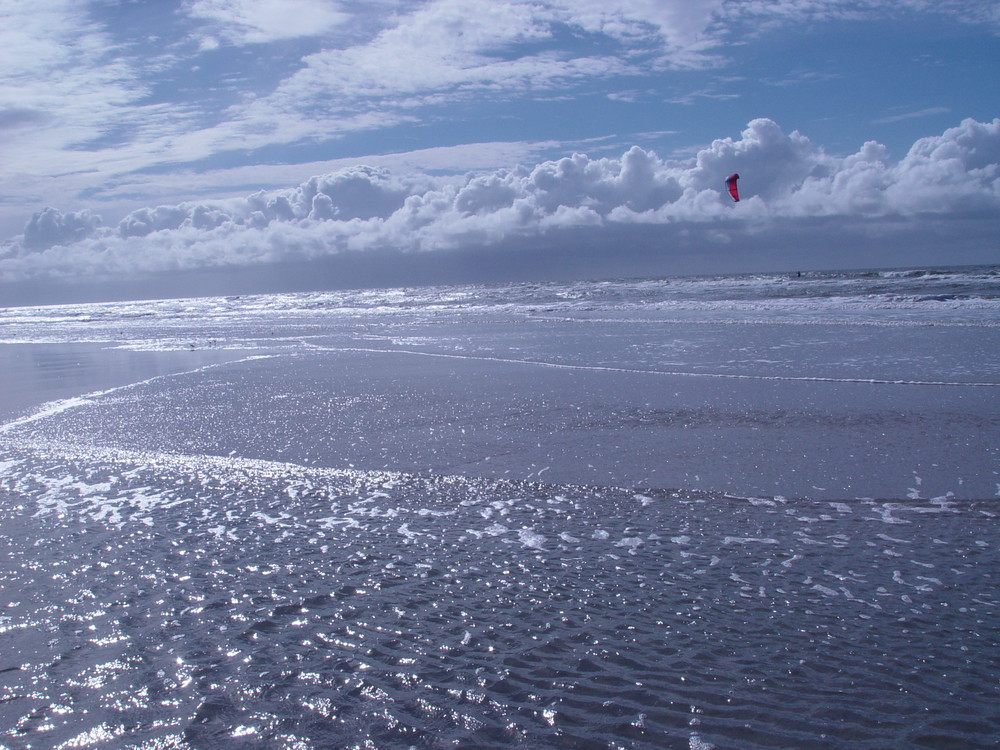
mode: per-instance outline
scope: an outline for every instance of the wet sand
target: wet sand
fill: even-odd
[[[0,464],[0,552],[6,568],[0,588],[0,742],[7,746],[256,750],[290,747],[467,748],[629,748],[635,750],[727,750],[992,747],[1000,730],[997,513],[992,502],[821,502],[736,498],[690,492],[644,492],[496,480],[311,469],[239,458],[91,449],[75,453],[64,443],[49,449],[11,450]]]
[[[128,450],[244,457],[331,468],[529,480],[600,486],[679,489],[819,499],[894,498],[989,498],[997,494],[997,452],[1000,418],[996,389],[961,385],[901,384],[763,377],[710,377],[568,363],[553,365],[488,356],[456,356],[431,348],[419,351],[331,346],[274,352],[130,352],[82,347],[33,351],[27,362],[35,368],[36,382],[13,392],[23,401],[120,388],[30,427],[36,437]],[[470,331],[455,326],[450,334],[470,336]]]
[[[204,365],[238,359],[239,353],[196,347],[185,350],[141,351],[119,348],[107,343],[31,343],[17,344],[0,344],[0,422],[28,414],[47,402],[81,396],[85,394],[116,388],[164,375],[189,371]]]

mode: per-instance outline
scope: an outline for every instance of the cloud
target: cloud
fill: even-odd
[[[834,20],[864,20],[878,15],[891,14],[897,15],[902,11],[937,14],[967,23],[1000,27],[1000,10],[993,3],[984,3],[979,0],[742,0],[738,3],[727,3],[719,14],[729,20],[752,19],[757,21],[788,22]]]
[[[890,116],[879,118],[873,121],[876,124],[888,124],[909,119],[913,119],[949,113],[950,109],[946,107],[931,107],[916,111],[908,112]]]
[[[110,228],[91,212],[63,213],[49,207],[32,217],[23,234],[5,243],[0,254],[0,280],[79,276],[126,278],[174,270],[246,266],[374,253],[385,263],[386,253],[458,252],[469,257],[502,244],[534,243],[561,246],[581,231],[600,232],[610,253],[616,245],[615,237],[634,236],[630,227],[659,226],[658,247],[682,235],[710,243],[736,235],[837,218],[840,228],[901,224],[911,229],[941,219],[979,219],[994,227],[1000,215],[1000,119],[985,123],[969,119],[941,134],[918,140],[903,159],[893,164],[883,146],[871,141],[846,157],[831,156],[799,132],[785,133],[775,122],[761,117],[750,122],[739,138],[718,138],[688,161],[669,161],[636,146],[616,158],[591,158],[582,153],[525,167],[471,174],[459,182],[424,176],[400,177],[383,168],[356,166],[309,179],[294,188],[259,192],[225,201],[184,203],[140,209]],[[734,205],[723,191],[724,177],[738,170],[744,201]]]
[[[237,123],[242,123],[243,135],[266,133],[273,139],[328,137],[361,129],[390,127],[412,117],[415,111],[477,96],[523,98],[525,94],[569,89],[582,83],[624,75],[646,76],[658,64],[691,69],[718,63],[712,52],[722,44],[719,34],[707,32],[722,0],[551,0],[544,2],[477,0],[431,0],[402,9],[363,43],[327,47],[303,58],[301,67],[268,93],[231,110],[231,121],[218,130],[226,139]]]
[[[363,44],[322,50],[305,58],[301,69],[281,82],[274,92],[251,103],[237,114],[243,120],[269,122],[291,116],[312,123],[315,129],[352,130],[351,117],[377,109],[378,121],[363,119],[357,123],[366,128],[391,125],[415,109],[488,92],[494,96],[522,96],[525,90],[550,90],[571,82],[618,74],[635,69],[629,62],[613,55],[575,54],[553,46],[556,22],[573,18],[548,5],[519,2],[496,3],[491,0],[433,0],[395,17],[394,22]]]
[[[222,37],[229,43],[238,45],[267,43],[279,40],[310,36],[321,36],[348,19],[348,15],[339,9],[339,4],[330,0],[192,0],[186,4],[186,12],[192,18],[209,22],[209,27],[200,29],[199,34],[214,33]]]
[[[127,174],[208,160],[219,154],[335,139],[354,133],[384,130],[412,121],[448,103],[482,96],[523,98],[526,92],[551,92],[614,75],[643,72],[632,37],[620,36],[613,48],[598,53],[599,44],[569,43],[557,36],[560,26],[598,22],[573,10],[573,5],[485,0],[435,0],[405,4],[342,4],[321,0],[189,0],[174,14],[157,5],[145,12],[162,22],[146,36],[135,38],[117,15],[99,5],[65,0],[40,0],[5,8],[0,30],[0,66],[5,70],[4,103],[0,126],[13,135],[3,144],[2,181],[9,186],[27,176],[90,172],[90,184],[98,186]],[[306,35],[317,42],[296,47],[281,42]],[[642,3],[630,3],[638,8],[628,23],[644,25]],[[224,49],[257,44],[258,52]],[[612,6],[601,17],[623,13]],[[643,49],[646,60],[656,50]]]
[[[11,130],[19,128],[35,126],[48,120],[48,115],[43,111],[27,107],[5,107],[0,110],[0,130]]]
[[[54,246],[71,244],[90,237],[101,225],[101,219],[87,210],[77,213],[71,212],[64,214],[55,209],[48,207],[33,215],[26,227],[21,244],[27,251],[44,250]]]
[[[839,18],[883,18],[899,12],[900,3],[887,0],[747,0],[738,3],[712,0],[374,0],[178,0],[174,3],[118,3],[76,0],[10,0],[0,11],[0,69],[4,70],[0,172],[0,213],[6,222],[9,206],[53,202],[40,196],[96,189],[142,174],[256,161],[263,150],[269,163],[280,149],[304,147],[411,123],[433,124],[455,114],[442,108],[453,103],[516,101],[529,108],[532,99],[592,93],[614,78],[623,92],[612,97],[633,98],[648,89],[642,83],[666,68],[695,70],[723,64],[736,43],[772,24]],[[901,7],[1000,28],[1000,10],[980,0],[905,0]],[[691,102],[736,95],[699,85],[671,100]]]
[[[634,42],[638,39],[655,39],[662,45],[659,54],[663,62],[678,67],[702,67],[713,64],[715,59],[710,52],[720,44],[719,36],[709,31],[724,0],[618,0],[614,2],[603,0],[564,0],[549,4],[565,22],[591,32],[599,32],[618,39]]]

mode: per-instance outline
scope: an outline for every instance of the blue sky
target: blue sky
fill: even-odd
[[[483,260],[502,277],[501,253],[515,253],[519,277],[531,277],[531,258],[544,253],[580,270],[619,275],[831,266],[830,248],[856,247],[840,261],[890,265],[1000,261],[1000,85],[1000,5],[986,0],[534,0],[367,0],[4,0],[0,9],[0,285],[77,279],[126,280],[211,269],[259,269],[272,264],[324,263],[325,283],[338,283],[337,258],[346,259],[364,283],[379,283],[379,267],[397,258],[439,269]],[[728,205],[720,179],[740,170],[744,201]]]

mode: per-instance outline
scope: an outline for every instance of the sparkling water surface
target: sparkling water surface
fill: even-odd
[[[774,748],[993,747],[1000,730],[1000,631],[997,624],[1000,297],[995,269],[946,269],[800,277],[774,276],[350,292],[0,310],[0,357],[9,386],[0,413],[0,748]]]

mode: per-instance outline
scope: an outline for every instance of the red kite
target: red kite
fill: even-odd
[[[739,202],[740,201],[737,184],[739,177],[739,173],[733,173],[725,180],[730,194],[735,202]]]

